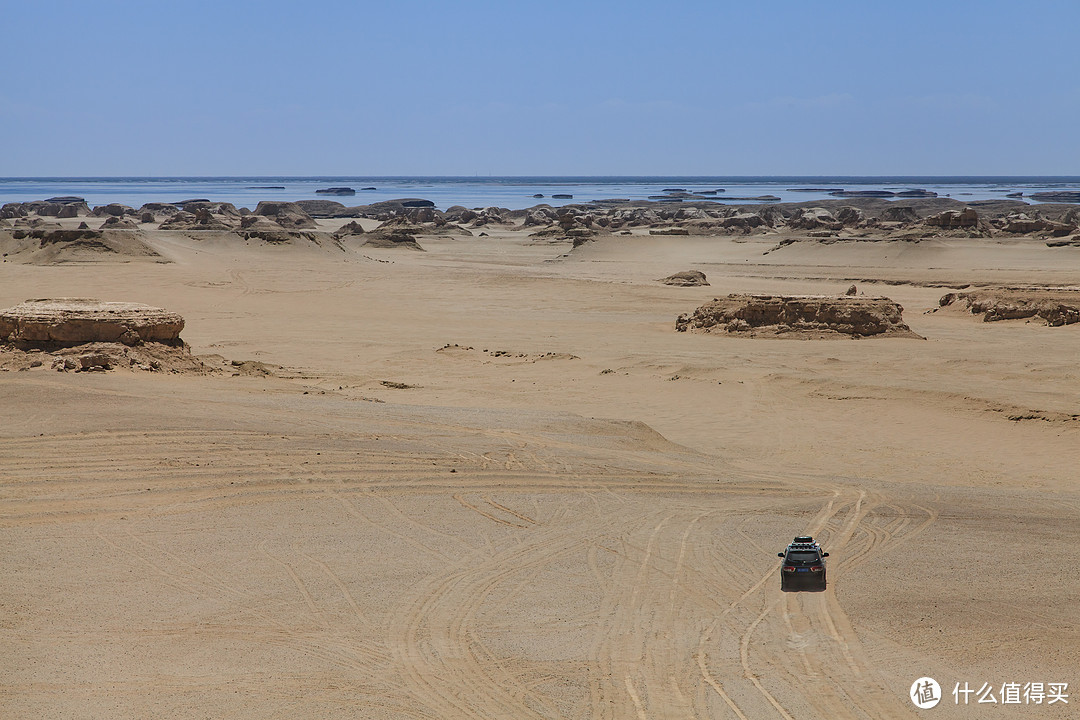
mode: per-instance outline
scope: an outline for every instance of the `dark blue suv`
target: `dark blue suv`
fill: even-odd
[[[803,589],[811,589],[824,590],[827,585],[826,566],[824,558],[829,556],[811,536],[801,536],[795,538],[785,551],[777,554],[784,559],[781,569],[781,590],[788,591]]]

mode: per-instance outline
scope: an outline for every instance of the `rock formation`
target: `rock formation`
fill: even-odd
[[[292,202],[260,201],[253,214],[270,218],[279,225],[287,229],[316,229],[316,223],[300,206]]]
[[[202,211],[212,214],[222,216],[229,218],[238,218],[241,214],[233,204],[228,202],[214,202],[199,200],[183,202],[182,210],[198,215]]]
[[[215,215],[205,208],[198,208],[194,212],[180,211],[167,218],[158,228],[162,230],[174,230],[229,231],[235,228],[237,223],[237,218]]]
[[[865,214],[858,208],[846,206],[838,209],[835,215],[836,220],[843,226],[856,226],[865,222]]]
[[[924,221],[927,225],[946,229],[969,228],[974,228],[979,226],[979,216],[976,210],[967,206],[962,210],[947,210],[937,214],[926,217]]]
[[[665,285],[680,286],[708,286],[709,284],[704,273],[696,270],[689,270],[676,273],[661,280]]]
[[[888,198],[895,197],[896,193],[892,191],[876,190],[838,190],[828,193],[834,197],[855,198]]]
[[[122,262],[137,261],[168,262],[145,242],[141,233],[137,229],[115,230],[111,228],[96,230],[81,226],[78,230],[49,227],[43,226],[29,228],[18,228],[0,233],[0,249],[7,260],[23,264],[52,265],[70,262]]]
[[[138,225],[131,220],[125,217],[109,216],[102,225],[102,229],[119,230],[138,230]]]
[[[185,322],[181,316],[162,309],[136,303],[104,302],[92,299],[74,298],[29,300],[0,312],[0,340],[13,343],[52,345],[74,345],[95,342],[120,342],[127,345],[135,345],[145,342],[177,344]]]
[[[26,217],[28,212],[23,205],[23,203],[15,202],[9,202],[0,207],[0,219],[8,219],[13,218]]]
[[[136,211],[132,208],[128,206],[116,203],[112,203],[102,206],[96,206],[90,214],[98,217],[105,216],[112,216],[121,217],[125,215],[135,215]]]
[[[911,206],[888,206],[882,210],[879,217],[883,221],[888,222],[911,223],[918,222],[919,216]]]
[[[1056,192],[1039,192],[1031,194],[1030,197],[1035,200],[1041,202],[1068,203],[1080,203],[1080,191],[1058,191]]]
[[[397,227],[384,228],[380,227],[369,233],[365,233],[366,240],[363,245],[378,248],[404,248],[422,251],[425,250],[416,241],[417,228]]]
[[[1040,318],[1052,327],[1080,323],[1080,290],[1065,288],[993,288],[966,292],[945,294],[939,301],[940,308],[953,306],[969,310],[970,314],[982,315],[985,322],[991,322],[1011,319]]]
[[[47,216],[67,218],[90,214],[90,209],[83,198],[72,196],[60,196],[41,201],[33,201],[22,203],[23,210],[28,213],[34,213],[40,216]]]
[[[317,199],[315,200],[301,200],[296,202],[296,205],[313,218],[326,218],[339,217],[348,210],[345,205],[337,201]]]
[[[738,230],[745,233],[749,233],[753,229],[765,225],[765,220],[757,213],[740,212],[724,218],[719,221],[719,226],[725,228]]]
[[[842,230],[843,224],[830,212],[826,208],[815,207],[813,208],[803,208],[788,220],[788,226],[795,229],[814,230],[818,229],[831,230]]]
[[[333,238],[338,239],[352,235],[364,234],[365,230],[359,222],[356,221],[352,221],[347,223],[333,233]]]
[[[558,216],[554,209],[547,205],[542,205],[531,208],[527,211],[523,220],[523,227],[542,226],[547,226],[555,222]]]
[[[888,336],[917,337],[902,320],[902,306],[886,297],[816,296],[786,296],[733,294],[723,298],[717,298],[698,308],[690,315],[680,315],[676,322],[676,331],[746,333],[750,335],[800,332],[805,335],[822,336],[838,333],[855,337]]]
[[[240,223],[241,230],[272,232],[281,231],[281,226],[265,216],[252,214],[242,217]]]
[[[151,212],[157,215],[172,215],[181,210],[177,205],[169,203],[150,202],[142,205],[139,210],[139,213]]]

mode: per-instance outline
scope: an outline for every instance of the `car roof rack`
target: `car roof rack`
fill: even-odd
[[[813,540],[812,536],[799,536],[794,539],[788,546],[787,550],[820,551],[821,547],[819,543]]]

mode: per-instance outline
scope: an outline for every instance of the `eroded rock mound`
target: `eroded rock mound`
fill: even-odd
[[[985,322],[1013,319],[1041,318],[1051,327],[1080,323],[1080,289],[1072,288],[992,288],[958,293],[948,293],[939,300],[940,307],[955,307],[968,310],[973,315],[982,315]]]
[[[270,218],[280,226],[290,230],[299,229],[316,229],[316,223],[300,206],[292,202],[282,202],[260,201],[253,214]]]
[[[301,200],[296,202],[296,205],[313,218],[328,218],[337,217],[348,209],[345,205],[337,201],[318,199],[313,200]]]
[[[789,222],[789,227],[796,229],[814,230],[812,229],[839,230],[843,228],[843,224],[830,212],[826,208],[815,207],[811,208],[802,208],[798,214],[792,216]]]
[[[69,346],[96,342],[119,343],[130,346],[153,342],[176,345],[181,342],[179,336],[184,326],[184,320],[180,315],[158,308],[136,303],[104,302],[95,299],[75,298],[32,299],[10,308],[0,311],[0,341],[19,344]]]
[[[126,217],[109,216],[102,225],[102,229],[119,230],[139,230],[138,225],[134,222]]]
[[[749,233],[752,229],[766,225],[766,221],[757,213],[739,212],[719,220],[719,226],[730,230],[734,230],[745,233]]]
[[[910,223],[914,223],[919,221],[919,217],[915,210],[909,206],[894,206],[890,205],[882,210],[880,214],[880,219],[885,222]]]
[[[661,280],[665,285],[680,286],[708,286],[709,284],[704,273],[696,270],[689,270],[676,273]]]
[[[6,260],[25,264],[50,265],[66,263],[149,261],[154,262],[169,262],[144,241],[142,233],[121,224],[120,229],[107,228],[96,230],[81,226],[77,229],[68,229],[47,227],[17,228],[10,232],[0,232],[0,248]]]
[[[1030,218],[1025,214],[1011,214],[1000,221],[1001,229],[1005,232],[1013,234],[1040,234],[1047,233],[1053,237],[1063,237],[1075,232],[1078,228],[1075,220],[1070,221],[1071,213],[1063,218],[1064,222],[1048,220],[1040,217]]]
[[[169,203],[151,202],[142,205],[139,210],[140,216],[142,213],[149,212],[158,215],[171,215],[181,210],[177,205]]]
[[[416,240],[417,229],[405,227],[381,227],[365,234],[366,241],[362,245],[378,248],[405,248],[414,250],[425,251]]]
[[[265,216],[252,214],[241,217],[240,226],[242,230],[273,232],[282,230],[282,227]]]
[[[202,200],[195,200],[191,201],[186,201],[181,205],[184,211],[199,215],[201,210],[211,214],[233,218],[238,218],[241,214],[237,208],[231,203],[225,202],[214,202]]]
[[[717,298],[698,308],[690,315],[680,315],[676,322],[676,331],[745,333],[751,336],[763,336],[796,333],[812,337],[824,337],[839,334],[855,337],[885,336],[918,337],[902,320],[902,306],[889,298],[879,297],[788,296],[733,294],[723,298]]]
[[[934,215],[929,216],[923,221],[929,226],[945,228],[945,229],[972,228],[978,227],[979,223],[979,216],[976,210],[967,206],[962,210],[947,210]]]
[[[149,343],[131,347],[120,343],[96,342],[72,346],[28,347],[0,343],[0,371],[49,371],[84,373],[123,370],[163,373],[204,374],[222,373],[224,360],[217,356],[193,356],[187,346]]]
[[[334,217],[346,217],[385,220],[404,213],[411,208],[435,208],[434,201],[417,198],[402,198],[392,200],[382,201],[366,205],[348,207],[334,214]]]
[[[51,216],[61,218],[72,218],[81,215],[87,215],[91,212],[84,199],[72,196],[53,197],[43,201],[31,201],[22,204],[23,210],[30,213],[35,213],[39,216]]]
[[[235,227],[235,220],[230,218],[227,222],[224,216],[215,215],[205,208],[198,208],[194,212],[180,211],[173,214],[160,224],[159,229],[166,230],[228,231]]]
[[[361,224],[357,221],[350,221],[338,229],[333,235],[336,240],[347,236],[364,234],[365,231]]]
[[[122,217],[125,215],[133,215],[137,212],[131,207],[117,203],[112,203],[102,206],[97,206],[92,210],[91,214],[97,217],[109,216]]]

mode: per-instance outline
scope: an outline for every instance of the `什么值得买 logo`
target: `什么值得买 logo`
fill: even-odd
[[[921,677],[912,684],[909,695],[913,703],[920,709],[927,709],[935,707],[941,701],[941,689],[939,683],[931,677]]]

